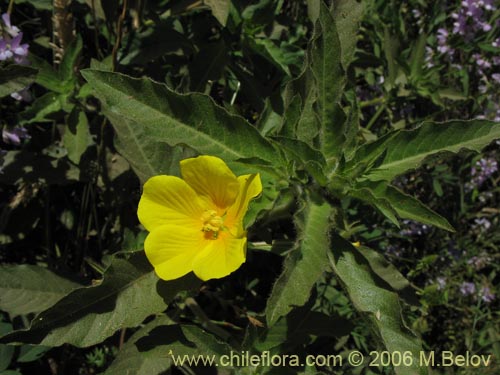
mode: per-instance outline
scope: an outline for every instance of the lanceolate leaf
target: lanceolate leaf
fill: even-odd
[[[354,56],[356,48],[357,40],[356,36],[363,13],[363,6],[362,1],[350,0],[336,0],[334,4],[333,14],[337,27],[339,40],[341,45],[342,65],[346,71]]]
[[[387,153],[378,167],[368,173],[367,178],[372,181],[383,180],[390,181],[395,177],[409,170],[419,167],[426,157],[443,151],[456,153],[463,149],[480,151],[494,140],[500,138],[500,123],[483,120],[474,120],[470,121],[451,121],[444,123],[436,123],[428,122],[416,129],[403,131],[396,135],[385,144]]]
[[[366,259],[370,265],[373,272],[383,280],[395,291],[400,291],[410,286],[409,282],[392,264],[385,260],[384,256],[369,248],[364,246],[357,247],[357,249]]]
[[[204,3],[210,7],[213,15],[221,24],[223,26],[227,25],[226,24],[231,4],[230,0],[205,0],[205,2]]]
[[[361,246],[357,248],[359,252],[368,262],[372,271],[390,287],[394,291],[403,299],[408,303],[418,306],[420,302],[416,294],[416,290],[409,282],[396,268],[396,267],[386,260],[384,256],[372,249],[365,246]]]
[[[400,218],[415,220],[425,224],[432,225],[449,231],[454,232],[454,229],[445,218],[440,215],[415,198],[384,182],[379,182],[377,183],[368,181],[360,185],[367,187],[378,199],[383,199],[389,202]]]
[[[50,307],[73,290],[82,286],[57,275],[46,268],[32,265],[5,265],[0,268],[0,310],[7,312],[12,316],[22,315],[40,312]]]
[[[354,179],[365,173],[371,169],[378,167],[379,163],[383,160],[387,151],[388,144],[392,138],[394,138],[400,131],[396,131],[387,134],[379,138],[375,141],[363,144],[359,147],[356,150],[353,158],[347,162],[340,172],[343,176]]]
[[[196,287],[200,282],[193,276],[188,275],[183,278],[169,282],[160,281],[154,273],[143,253],[136,253],[128,260],[115,258],[105,273],[103,281],[96,286],[77,289],[59,301],[52,307],[36,316],[29,329],[16,331],[1,338],[0,342],[5,343],[19,342],[52,346],[57,346],[67,343],[80,347],[85,347],[99,343],[115,333],[118,329],[137,326],[148,316],[163,311],[179,291]]]
[[[215,366],[219,357],[230,352],[230,348],[225,344],[220,342],[212,335],[195,326],[185,324],[181,325],[174,324],[167,316],[159,316],[136,332],[126,343],[104,375],[142,374],[153,375],[164,373],[174,364],[174,358],[180,368],[180,361],[185,360],[184,366],[194,366],[196,363],[189,363],[186,358],[196,360],[200,358],[198,365],[208,367],[209,363],[204,363],[201,358],[209,362],[213,359],[213,366]]]
[[[14,65],[10,65],[6,67],[0,67],[0,98],[11,94],[20,91],[28,86],[35,81],[37,70],[33,68],[26,66]]]
[[[344,130],[344,121],[339,121],[339,111],[342,111],[339,105],[343,92],[346,79],[341,60],[342,59],[341,46],[337,31],[335,21],[329,9],[322,2],[319,19],[316,23],[315,35],[309,48],[311,57],[311,68],[316,82],[317,94],[316,110],[321,124],[320,141],[320,148],[328,161],[331,157],[335,159],[340,156],[345,139]]]
[[[370,189],[366,188],[360,188],[356,189],[349,190],[349,195],[353,197],[369,204],[373,206],[377,209],[388,219],[395,225],[399,227],[399,223],[397,217],[397,212],[395,208],[386,198],[382,197],[377,197]]]
[[[308,65],[308,60],[306,55],[305,69],[300,76],[293,80],[287,85],[284,96],[285,106],[284,121],[280,135],[290,138],[294,138],[307,143],[311,146],[314,144],[314,139],[318,136],[320,126],[318,117],[314,109],[314,104],[316,100],[316,91],[313,77]]]
[[[331,265],[335,273],[342,283],[355,308],[366,316],[384,345],[389,352],[411,352],[413,356],[412,365],[406,366],[393,367],[396,375],[424,375],[428,373],[426,368],[419,365],[419,354],[422,349],[421,341],[406,327],[401,315],[401,309],[398,297],[396,293],[385,288],[378,277],[371,272],[368,262],[349,242],[337,235],[332,235],[332,251],[329,255]]]
[[[74,164],[79,164],[82,155],[92,143],[92,138],[88,126],[88,120],[85,113],[75,107],[68,118],[68,124],[64,131],[63,137],[62,138],[64,145],[68,152],[68,157]]]
[[[331,206],[325,203],[320,204],[309,200],[301,215],[304,218],[297,221],[297,225],[300,231],[298,248],[294,249],[285,261],[284,269],[273,288],[266,307],[267,324],[273,326],[279,318],[289,313],[294,306],[301,306],[306,303],[310,295],[311,289],[328,265],[327,253],[329,246],[328,230],[330,226],[329,218],[333,210]]]
[[[290,159],[295,159],[303,164],[304,164],[308,161],[315,161],[319,164],[323,166],[327,163],[326,162],[321,152],[313,148],[306,143],[296,139],[284,137],[274,137],[273,139],[278,142],[279,146],[282,147],[287,154],[291,155]]]
[[[60,65],[59,70],[59,74],[61,81],[70,81],[75,80],[75,68],[77,64],[79,56],[82,50],[83,44],[81,36],[77,35],[77,36],[71,43],[66,50]]]
[[[94,70],[86,70],[81,72],[94,89],[97,96],[102,102],[103,112],[111,121],[118,135],[119,150],[128,160],[139,175],[156,174],[162,159],[158,156],[152,160],[152,156],[161,151],[167,152],[167,146],[186,145],[203,154],[216,155],[229,162],[237,159],[258,157],[275,165],[279,165],[276,151],[269,142],[262,137],[257,130],[241,117],[229,113],[221,107],[217,106],[209,96],[197,93],[186,95],[177,94],[164,85],[146,78],[136,79],[121,74]]]

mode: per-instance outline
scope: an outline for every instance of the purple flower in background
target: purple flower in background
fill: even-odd
[[[480,294],[483,301],[487,303],[491,303],[495,298],[495,294],[492,292],[488,286],[483,286],[480,291]]]
[[[22,89],[21,91],[15,92],[9,95],[14,99],[20,101],[30,102],[34,99],[33,98],[28,88],[29,87]]]
[[[26,129],[23,127],[15,126],[17,127],[11,128],[13,129],[3,128],[2,133],[2,138],[4,143],[15,145],[17,146],[20,145],[22,140],[25,139],[29,139],[30,137]]]
[[[5,61],[13,57],[14,55],[10,48],[10,44],[7,43],[7,40],[6,40],[1,37],[0,38],[0,61]]]
[[[29,64],[28,60],[26,58],[28,55],[28,51],[29,45],[27,44],[21,44],[21,42],[23,34],[19,33],[16,37],[13,38],[10,44],[10,48],[14,55],[14,61],[18,64],[25,65]]]
[[[8,13],[4,13],[1,17],[5,26],[4,28],[5,30],[10,36],[15,37],[19,34],[20,30],[15,26],[13,26],[11,25],[10,16]]]
[[[455,19],[455,21],[453,24],[453,33],[457,33],[461,35],[465,35],[467,31],[467,19],[465,15],[466,14],[460,13],[453,13],[451,17]]]
[[[474,283],[470,282],[463,282],[460,287],[460,293],[464,296],[472,295],[475,294],[476,290],[476,287]]]
[[[493,158],[489,157],[487,158],[483,158],[476,162],[476,163],[471,169],[471,174],[472,178],[466,185],[467,190],[471,190],[476,187],[479,187],[498,170],[498,162]]]
[[[476,164],[480,167],[482,172],[489,177],[493,174],[498,170],[498,164],[496,160],[492,158],[481,158]]]
[[[22,43],[23,34],[17,27],[12,25],[9,14],[6,13],[2,15],[3,26],[0,29],[4,31],[4,35],[0,34],[0,61],[12,61],[17,64],[24,65],[29,65],[30,63],[27,57],[28,53],[29,45],[25,43]],[[18,100],[31,101],[31,96],[27,90],[28,87],[20,91],[12,93],[11,95],[14,99]]]
[[[453,51],[452,50],[448,44],[447,46],[447,41],[449,34],[447,30],[443,28],[441,28],[437,30],[438,51],[442,54],[450,53]]]

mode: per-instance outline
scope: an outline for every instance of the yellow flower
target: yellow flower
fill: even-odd
[[[140,221],[149,232],[144,245],[146,255],[159,277],[165,280],[176,279],[192,271],[202,280],[224,277],[239,268],[245,260],[246,252],[246,233],[243,227],[243,219],[251,199],[256,197],[263,191],[259,174],[252,174],[236,177],[221,159],[211,156],[200,156],[180,161],[180,168],[183,179],[174,176],[162,175],[150,178],[145,184],[138,208],[138,216]]]

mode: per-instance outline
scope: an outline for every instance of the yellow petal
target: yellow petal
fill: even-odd
[[[153,266],[157,274],[161,279],[168,280],[176,279],[185,275],[193,270],[193,260],[207,242],[204,238],[204,233],[199,230],[173,225],[163,225],[155,228],[147,237],[144,244],[145,252],[148,259]]]
[[[222,210],[231,205],[235,200],[238,193],[239,185],[236,177],[226,164],[220,158],[204,155],[193,158],[185,159],[180,162],[181,173],[184,180],[199,194],[207,196]]]
[[[240,267],[245,260],[246,250],[246,237],[240,238],[235,238],[226,233],[221,233],[216,240],[207,240],[208,242],[201,252],[197,254],[193,262],[193,271],[202,280],[216,279],[224,277],[228,275]]]
[[[200,229],[200,219],[205,209],[205,205],[192,188],[184,181],[178,177],[161,175],[150,178],[145,184],[141,198],[138,207],[138,216],[140,221],[148,231],[152,231],[156,228],[163,225],[194,226]]]
[[[243,175],[238,177],[239,189],[239,193],[235,202],[229,209],[227,212],[227,216],[225,220],[225,224],[236,237],[240,237],[243,233],[243,220],[248,208],[250,200],[259,196],[262,192],[262,184],[259,174],[250,174],[248,175]]]

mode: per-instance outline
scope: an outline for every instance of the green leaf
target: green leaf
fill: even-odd
[[[463,149],[480,151],[494,140],[500,138],[500,123],[484,120],[473,120],[469,121],[451,121],[444,123],[438,123],[426,122],[417,129],[401,131],[385,143],[386,153],[378,168],[369,172],[366,178],[373,181],[382,180],[390,181],[395,177],[405,172],[419,167],[428,156],[442,152],[448,152],[457,153]]]
[[[261,352],[275,348],[285,343],[287,346],[301,344],[309,341],[309,336],[312,335],[324,337],[333,337],[338,338],[350,334],[353,328],[352,323],[346,319],[336,315],[329,316],[323,313],[311,310],[311,303],[305,305],[294,309],[285,317],[278,320],[278,322],[269,329],[265,329],[249,325],[244,344],[245,349],[253,348]]]
[[[0,267],[0,293],[2,297],[0,299],[0,309],[13,316],[23,315],[40,312],[50,307],[69,293],[74,289],[82,286],[57,275],[51,271],[43,267],[31,265],[5,265]]]
[[[230,0],[204,0],[204,4],[209,6],[211,9],[213,15],[219,22],[222,26],[225,26],[226,24],[229,13],[229,9],[231,5],[231,4]]]
[[[351,0],[336,0],[334,4],[333,15],[336,24],[341,47],[341,59],[344,70],[346,70],[353,59],[356,50],[357,38],[356,36],[363,13],[363,4],[361,1]]]
[[[230,352],[230,348],[225,344],[220,342],[212,335],[195,326],[184,324],[174,324],[167,316],[159,316],[134,333],[117,355],[115,359],[103,375],[141,374],[154,375],[166,372],[174,363],[173,359],[191,358],[195,359],[204,357],[208,360],[215,359]],[[185,366],[189,365],[186,360]],[[203,365],[202,361],[198,364]]]
[[[387,86],[389,91],[390,90],[395,87],[396,82],[399,72],[399,66],[397,62],[399,55],[399,51],[400,43],[397,37],[391,35],[389,28],[386,25],[384,28],[384,33],[383,46],[386,60],[387,64],[388,74],[386,86]]]
[[[64,133],[62,139],[64,145],[68,152],[68,157],[74,164],[79,164],[82,155],[93,142],[89,131],[89,127],[87,117],[85,113],[75,107],[75,108],[69,116],[68,121],[68,126],[64,129]]]
[[[455,101],[459,101],[467,100],[468,96],[461,92],[457,91],[452,88],[445,88],[437,90],[437,95],[438,93],[439,97],[444,98]]]
[[[413,356],[412,366],[393,367],[396,375],[428,375],[427,369],[419,365],[419,354],[422,350],[421,342],[406,326],[402,318],[400,304],[397,294],[385,288],[378,277],[371,272],[368,262],[348,241],[333,233],[331,251],[329,255],[331,267],[343,285],[355,308],[366,316],[385,347],[390,352],[402,352],[409,351]]]
[[[289,65],[296,64],[300,65],[301,61],[297,61],[303,57],[303,50],[292,50],[289,45],[283,44],[277,44],[277,42],[271,39],[264,39],[247,37],[245,40],[245,46],[263,57],[286,75],[291,76]]]
[[[351,179],[355,179],[373,168],[378,166],[385,156],[384,155],[387,151],[388,144],[392,138],[394,138],[400,131],[393,131],[383,136],[372,142],[368,142],[363,144],[355,150],[353,158],[346,163],[341,169],[340,172],[343,176]]]
[[[330,226],[330,216],[333,211],[329,204],[323,203],[319,204],[309,200],[304,209],[300,214],[301,218],[296,218],[296,225],[300,230],[298,246],[289,254],[284,263],[284,269],[273,288],[266,307],[266,315],[268,326],[273,326],[281,316],[288,314],[294,306],[303,306],[309,298],[313,286],[326,269],[328,263],[327,254],[329,247],[328,231]]]
[[[291,156],[291,158],[298,161],[304,165],[308,161],[315,161],[322,166],[326,165],[326,162],[322,153],[310,146],[306,143],[297,139],[290,138],[286,137],[274,137],[271,139],[275,140],[282,149]]]
[[[15,3],[18,4],[24,3],[28,3],[34,7],[39,10],[52,10],[52,1],[50,0],[15,0]]]
[[[358,188],[360,187],[349,190],[349,196],[357,199],[367,203],[373,206],[380,211],[381,215],[382,214],[395,225],[399,228],[399,223],[397,217],[397,212],[395,208],[385,197],[377,197],[371,189],[364,187]]]
[[[26,363],[34,361],[40,359],[47,351],[51,349],[50,347],[44,346],[22,345],[20,349],[18,358],[16,360],[17,362],[22,363]]]
[[[342,97],[343,91],[346,81],[344,70],[342,66],[342,57],[341,46],[334,17],[324,3],[322,3],[319,18],[316,24],[313,38],[309,48],[311,64],[311,68],[316,84],[317,92],[316,111],[321,125],[320,138],[320,148],[327,160],[332,159],[336,159],[340,156],[345,139],[344,132],[344,122],[338,122],[338,111],[342,111],[338,105]]]
[[[296,138],[307,143],[312,147],[315,139],[319,135],[320,126],[319,119],[314,109],[314,105],[317,98],[315,82],[308,61],[311,59],[306,55],[305,57],[304,68],[299,77],[289,82],[286,86],[283,99],[285,108],[282,126],[280,130],[280,135],[290,138]]]
[[[391,263],[389,263],[383,256],[372,249],[365,246],[361,246],[356,249],[358,250],[369,263],[372,270],[375,274],[383,280],[395,291],[401,291],[411,286],[409,282]]]
[[[15,348],[13,346],[9,346],[4,344],[0,344],[0,372],[2,372],[8,368],[14,355]],[[12,326],[10,323],[2,322],[0,320],[0,335],[8,334],[12,330]]]
[[[412,49],[410,60],[410,69],[411,79],[417,81],[422,78],[422,72],[425,65],[425,48],[427,44],[427,36],[425,33],[421,33],[418,38]]]
[[[18,65],[9,65],[5,67],[0,67],[0,98],[22,90],[28,86],[35,81],[37,70],[31,67]]]
[[[365,246],[361,246],[357,248],[359,252],[368,262],[373,272],[391,288],[394,292],[398,293],[399,297],[403,299],[408,303],[417,306],[421,305],[419,299],[416,294],[416,290],[410,283],[396,268],[396,267],[386,260],[384,256],[372,249]]]
[[[307,0],[307,10],[309,19],[314,23],[319,18],[320,8],[322,0]]]
[[[251,125],[242,118],[231,114],[215,104],[209,96],[197,93],[182,95],[175,93],[162,84],[156,83],[148,79],[135,79],[121,74],[91,70],[83,70],[82,74],[92,86],[102,103],[103,112],[111,120],[118,137],[118,149],[131,164],[142,180],[146,177],[158,174],[169,152],[167,146],[186,145],[203,154],[216,155],[229,162],[241,159],[258,157],[277,167],[282,163],[277,157],[275,148]]]
[[[46,117],[63,109],[66,104],[67,97],[63,94],[59,94],[52,92],[47,92],[46,94],[36,99],[32,104],[32,105],[22,112],[20,114],[21,120],[21,124],[28,124],[38,122],[49,122],[53,121]]]
[[[409,219],[440,228],[451,232],[455,231],[446,219],[421,202],[415,198],[403,192],[395,187],[383,182],[374,183],[374,182],[367,181],[359,185],[361,185],[369,189],[376,198],[388,201],[400,218]]]
[[[64,93],[65,89],[62,84],[59,75],[47,61],[33,54],[29,54],[29,60],[34,68],[38,69],[38,73],[35,82],[46,88],[51,91],[58,93]]]
[[[200,285],[200,281],[191,274],[177,280],[166,282],[159,280],[143,253],[136,253],[128,260],[114,258],[112,263],[105,273],[104,278],[98,285],[76,289],[53,306],[36,316],[29,329],[16,331],[1,338],[0,342],[5,343],[19,342],[52,346],[57,346],[67,343],[80,347],[87,347],[101,342],[115,333],[118,329],[136,326],[143,322],[146,317],[164,311],[170,302],[179,291],[196,287]]]

